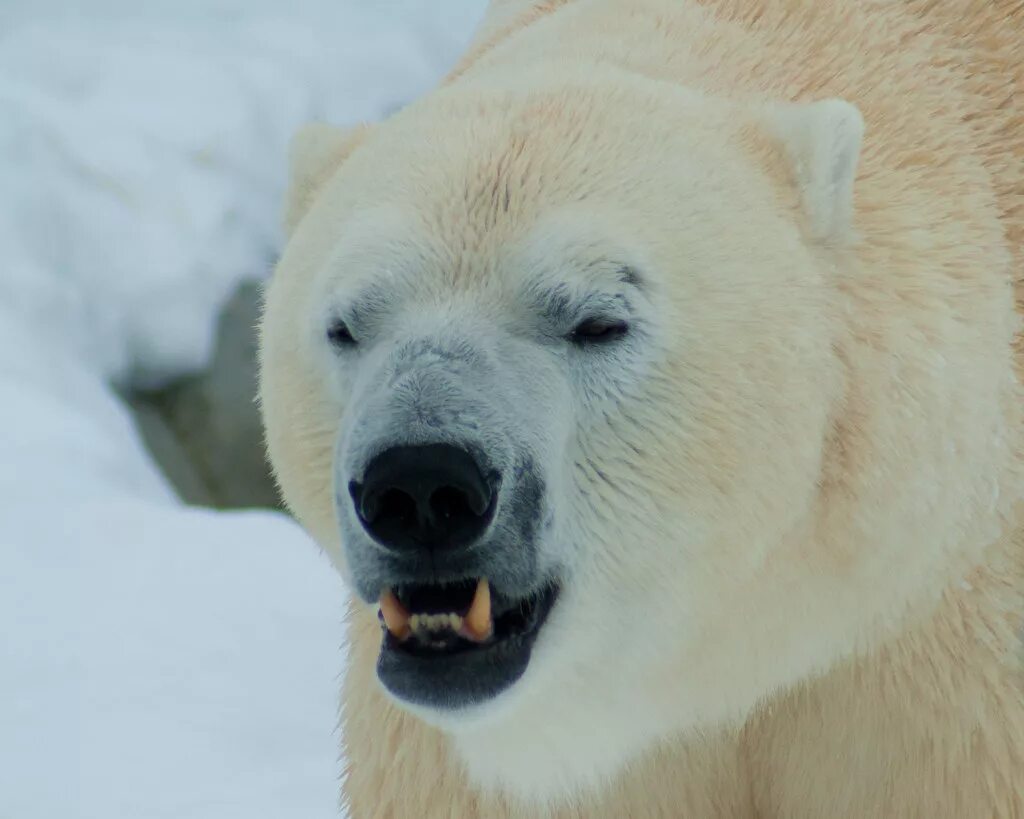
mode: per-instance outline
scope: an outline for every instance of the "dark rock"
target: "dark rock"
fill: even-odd
[[[279,499],[266,459],[260,418],[256,403],[256,327],[259,315],[260,286],[249,282],[241,286],[224,309],[219,320],[216,348],[208,370],[156,391],[127,395],[147,447],[185,502],[224,508],[279,506]]]

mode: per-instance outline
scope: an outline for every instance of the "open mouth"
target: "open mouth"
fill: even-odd
[[[391,693],[412,703],[449,710],[489,700],[518,680],[526,670],[534,641],[558,597],[558,585],[550,584],[528,595],[514,599],[493,588],[485,578],[477,578],[449,584],[406,584],[383,590],[379,614],[384,633],[377,674]]]

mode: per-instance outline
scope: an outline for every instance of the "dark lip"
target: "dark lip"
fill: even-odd
[[[451,650],[439,652],[400,642],[385,629],[377,666],[378,678],[392,695],[411,704],[452,711],[489,701],[518,681],[527,669],[535,641],[559,598],[560,584],[550,581],[534,592],[516,598],[500,592],[495,593],[497,617],[495,635],[489,642],[479,645],[460,639],[458,645]],[[530,608],[521,628],[511,628],[503,633],[501,626],[501,617],[516,618],[516,609],[529,602]]]

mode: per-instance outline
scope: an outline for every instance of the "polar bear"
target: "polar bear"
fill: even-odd
[[[347,131],[314,124],[295,137],[287,217],[290,239],[267,293],[261,336],[261,397],[270,456],[285,499],[352,586],[352,654],[344,686],[345,797],[354,817],[970,817],[1024,815],[1024,490],[1018,299],[1024,258],[1024,8],[1012,0],[845,3],[834,0],[505,0],[493,4],[465,58],[437,90],[382,123]]]

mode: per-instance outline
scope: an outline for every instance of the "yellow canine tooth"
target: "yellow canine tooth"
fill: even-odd
[[[382,592],[379,602],[379,607],[388,631],[397,639],[406,640],[411,632],[409,613],[400,602],[391,589],[386,589]]]
[[[490,637],[493,630],[493,624],[491,614],[491,598],[489,584],[486,578],[481,578],[478,583],[470,609],[462,619],[462,634],[468,638],[477,642],[482,642]]]

